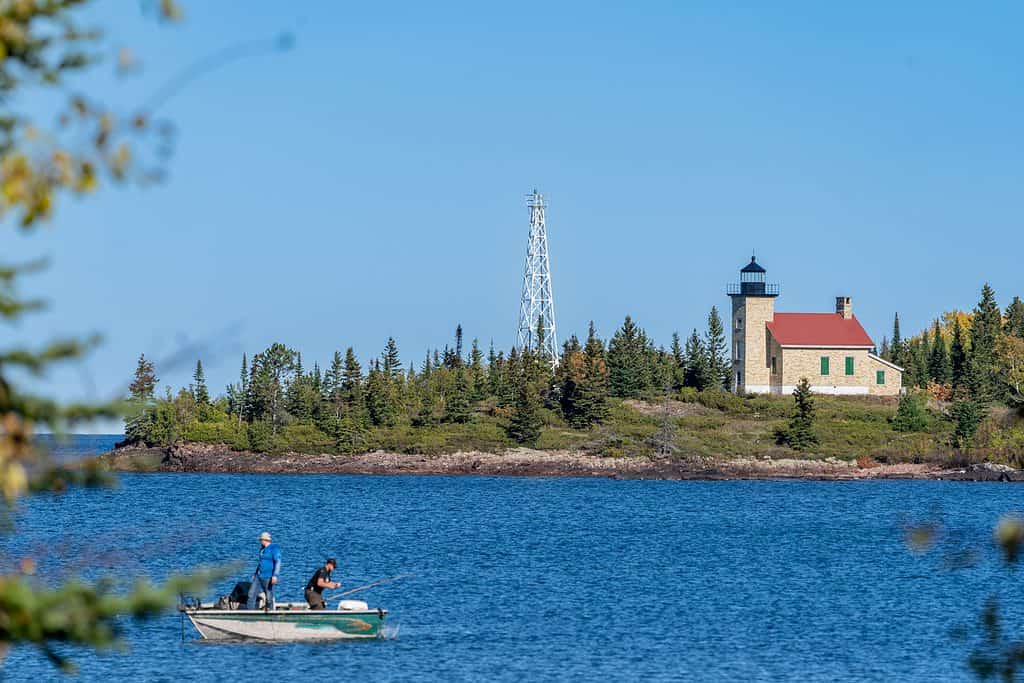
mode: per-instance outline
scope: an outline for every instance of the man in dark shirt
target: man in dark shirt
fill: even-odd
[[[334,558],[328,558],[323,567],[318,568],[305,587],[304,595],[310,608],[314,610],[325,609],[325,602],[322,594],[324,589],[336,589],[342,585],[338,582],[331,581],[331,573],[336,567],[336,562]]]

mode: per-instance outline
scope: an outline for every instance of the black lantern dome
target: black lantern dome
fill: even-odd
[[[740,270],[740,283],[728,285],[727,292],[730,296],[774,297],[779,295],[779,288],[777,284],[766,284],[766,269],[756,262],[756,257],[752,255],[750,262]]]

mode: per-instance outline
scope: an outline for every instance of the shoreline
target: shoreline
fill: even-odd
[[[504,453],[464,452],[442,455],[399,454],[380,451],[357,455],[287,453],[276,455],[230,450],[228,446],[188,443],[165,449],[122,445],[98,458],[109,469],[116,472],[157,473],[433,475],[567,477],[597,477],[619,479],[726,481],[736,480],[795,479],[827,481],[888,480],[1024,481],[1024,472],[1000,465],[985,463],[950,469],[931,464],[907,463],[861,467],[855,462],[833,459],[725,459],[625,457],[607,458],[576,451],[545,451],[523,448],[510,449]]]

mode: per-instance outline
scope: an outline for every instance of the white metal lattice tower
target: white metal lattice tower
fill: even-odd
[[[558,361],[558,351],[545,219],[545,205],[543,196],[535,188],[527,202],[530,212],[530,228],[518,325],[516,346],[521,350],[527,349],[543,351],[554,367]],[[538,318],[544,335],[543,349],[538,349]]]

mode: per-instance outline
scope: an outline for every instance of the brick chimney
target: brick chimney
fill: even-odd
[[[836,313],[840,315],[845,319],[850,319],[853,317],[852,308],[852,302],[851,297],[841,296],[836,297]]]

